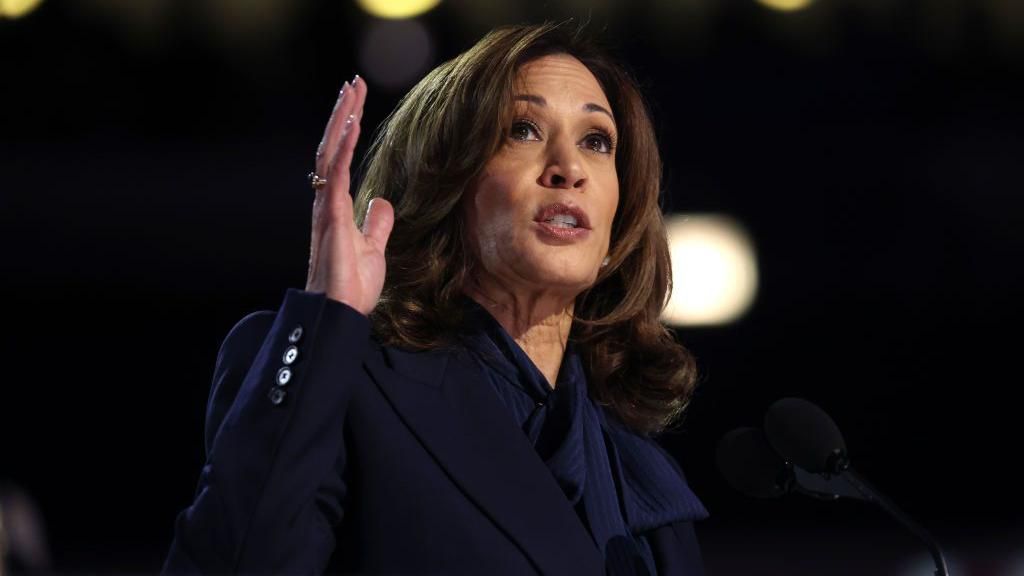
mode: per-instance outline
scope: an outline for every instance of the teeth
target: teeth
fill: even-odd
[[[557,227],[562,227],[573,228],[577,226],[577,219],[571,215],[567,214],[558,214],[546,220],[546,222]]]

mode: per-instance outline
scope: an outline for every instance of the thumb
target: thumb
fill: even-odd
[[[371,240],[380,250],[383,254],[394,223],[394,211],[390,202],[382,198],[374,198],[369,203],[365,220],[363,233],[365,237]]]

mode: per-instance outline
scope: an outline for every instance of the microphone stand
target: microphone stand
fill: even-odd
[[[925,529],[905,513],[893,502],[868,483],[866,479],[851,468],[846,461],[836,465],[841,471],[836,474],[823,473],[819,474],[810,473],[797,466],[790,465],[792,471],[790,490],[820,500],[832,501],[845,497],[870,502],[877,505],[916,535],[928,548],[936,567],[935,576],[949,576],[948,567],[938,544]]]
[[[844,479],[867,501],[875,503],[918,537],[927,547],[931,554],[936,567],[935,576],[948,576],[949,572],[945,559],[938,544],[926,530],[898,507],[895,503],[876,490],[859,474],[849,467],[839,474]]]

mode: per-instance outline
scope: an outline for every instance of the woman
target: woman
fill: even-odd
[[[678,418],[694,387],[693,361],[658,322],[671,274],[658,200],[660,162],[649,119],[633,80],[564,26],[546,25],[502,28],[424,78],[400,103],[374,141],[357,199],[349,196],[349,172],[367,89],[359,77],[344,86],[317,153],[310,266],[306,291],[289,290],[279,311],[253,314],[239,322],[221,345],[207,416],[207,455],[195,501],[179,516],[166,572],[296,572],[550,574],[697,574],[702,569],[691,522],[707,515],[672,459],[649,438]]]

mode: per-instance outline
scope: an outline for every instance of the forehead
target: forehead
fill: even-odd
[[[555,54],[541,57],[522,65],[517,72],[515,81],[517,90],[542,96],[549,100],[559,98],[564,98],[599,104],[610,109],[607,98],[597,79],[584,64],[574,57],[566,54]]]

